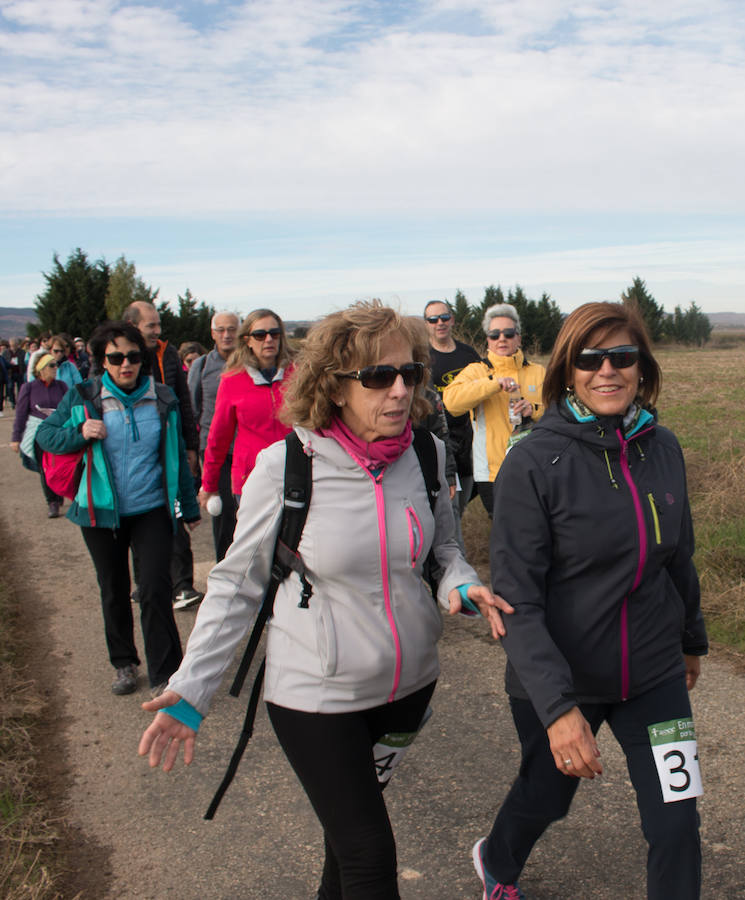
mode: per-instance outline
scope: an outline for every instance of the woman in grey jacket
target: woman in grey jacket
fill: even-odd
[[[452,510],[446,488],[440,491],[433,515],[412,441],[412,425],[429,411],[424,396],[428,346],[419,326],[376,301],[331,314],[311,330],[286,395],[285,420],[293,423],[307,454],[312,456],[313,494],[299,549],[313,591],[307,608],[297,605],[302,590],[296,573],[280,585],[268,631],[265,698],[273,727],[325,830],[326,860],[319,896],[323,900],[391,900],[398,897],[395,845],[379,782],[390,772],[375,772],[376,744],[394,735],[412,738],[423,722],[439,671],[436,644],[441,632],[440,615],[422,579],[422,566],[431,547],[443,572],[437,599],[454,613],[463,603],[487,616],[495,639],[505,633],[499,611],[511,609],[481,584],[453,538]],[[214,568],[182,665],[163,696],[144,708],[159,712],[141,740],[140,751],[156,767],[165,753],[164,769],[171,769],[183,742],[185,763],[192,759],[195,733],[238,643],[256,613],[267,583],[282,509],[285,441],[264,449],[244,486],[234,541],[224,560]],[[443,444],[437,440],[440,484],[445,485]]]
[[[591,779],[602,772],[595,735],[605,720],[625,752],[649,849],[647,873],[648,898],[688,900],[699,897],[700,851],[695,797],[702,793],[689,696],[698,676],[700,656],[708,649],[693,558],[694,545],[683,457],[674,435],[658,425],[649,409],[658,394],[660,373],[638,314],[620,303],[589,303],[574,311],[563,324],[544,381],[545,415],[528,436],[510,451],[495,482],[495,521],[490,544],[493,588],[516,608],[504,644],[508,657],[506,685],[523,754],[520,772],[498,814],[490,835],[474,845],[474,864],[485,886],[485,897],[522,898],[516,882],[532,848],[549,824],[566,815],[580,777]]]

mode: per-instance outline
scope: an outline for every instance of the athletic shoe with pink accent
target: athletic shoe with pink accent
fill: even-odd
[[[484,895],[483,900],[525,900],[525,896],[517,884],[508,885],[497,882],[489,873],[484,864],[482,854],[486,838],[481,838],[475,843],[472,853],[474,866],[484,886]]]

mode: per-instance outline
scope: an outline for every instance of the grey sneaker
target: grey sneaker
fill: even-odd
[[[56,518],[60,516],[60,506],[59,502],[53,501],[48,503],[48,518]]]
[[[138,666],[134,664],[130,664],[121,668],[116,669],[116,677],[111,687],[112,692],[116,695],[123,695],[135,692],[137,688]]]
[[[151,699],[155,699],[158,697],[166,690],[168,682],[166,681],[161,683],[150,688],[150,695]]]
[[[192,588],[179,591],[175,596],[173,606],[174,610],[182,610],[187,609],[198,604],[202,601],[204,594]]]

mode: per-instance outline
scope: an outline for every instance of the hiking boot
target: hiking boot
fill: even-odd
[[[486,839],[482,838],[474,845],[472,853],[474,866],[484,886],[484,895],[483,900],[525,900],[525,896],[517,884],[503,884],[495,880],[486,869],[483,860],[483,849]]]
[[[56,518],[60,516],[60,503],[56,501],[52,501],[48,503],[48,518]]]
[[[112,692],[116,695],[123,695],[132,693],[136,691],[137,687],[138,667],[134,663],[120,668],[116,668],[116,677],[111,687]]]
[[[155,699],[158,697],[166,690],[168,682],[166,681],[161,683],[150,688],[150,695],[151,699]]]
[[[202,601],[204,594],[192,588],[179,591],[174,598],[173,608],[176,610],[184,610],[198,604]]]

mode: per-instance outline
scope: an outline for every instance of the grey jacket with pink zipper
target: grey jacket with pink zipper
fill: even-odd
[[[442,630],[441,615],[422,579],[422,568],[431,546],[443,571],[437,592],[440,604],[447,608],[449,591],[463,584],[479,583],[477,574],[463,558],[454,537],[452,510],[447,489],[440,489],[433,516],[416,452],[412,446],[376,477],[361,466],[332,438],[320,436],[301,427],[295,428],[306,452],[312,456],[312,499],[298,549],[314,591],[307,606],[300,604],[302,587],[294,571],[279,587],[267,629],[267,665],[263,698],[284,707],[311,712],[345,712],[369,708],[406,696],[435,680],[440,673],[436,645]],[[243,489],[234,540],[225,558],[215,566],[180,668],[168,685],[204,715],[238,644],[256,615],[268,582],[283,504],[285,444],[282,440],[261,451]],[[444,485],[445,446],[436,438],[440,485]]]
[[[509,695],[530,699],[545,727],[577,703],[618,702],[685,673],[683,654],[704,655],[708,645],[700,604],[699,582],[693,562],[694,542],[683,457],[677,439],[645,411],[627,434],[621,416],[579,422],[564,401],[550,408],[529,434],[509,452],[496,480],[494,518],[490,551],[493,589],[515,607],[503,643],[508,656],[506,685]]]

